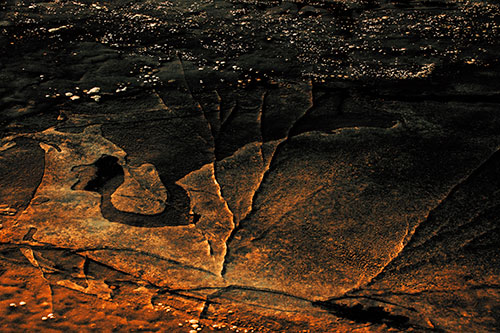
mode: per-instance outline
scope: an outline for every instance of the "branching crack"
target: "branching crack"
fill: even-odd
[[[247,217],[251,215],[254,210],[255,199],[259,193],[262,185],[265,181],[268,176],[270,170],[276,155],[277,155],[280,148],[288,141],[290,133],[294,125],[302,119],[314,106],[313,97],[312,98],[313,85],[312,81],[310,82],[311,88],[310,105],[295,121],[290,127],[287,132],[286,137],[279,141],[271,156],[268,161],[262,177],[252,197],[251,202],[251,209],[235,228],[234,228],[226,242],[226,254],[224,258],[222,270],[220,275],[224,276],[227,270],[228,256],[230,252],[229,248],[230,244],[239,230],[243,227],[244,221]],[[261,108],[261,116],[260,114],[261,122],[261,126],[260,130],[262,136],[262,121],[264,117],[265,103],[265,99],[268,93],[263,94],[263,102]],[[261,153],[264,163],[266,163],[261,144]]]

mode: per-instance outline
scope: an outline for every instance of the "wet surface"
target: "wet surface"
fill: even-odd
[[[500,120],[499,7],[495,1],[245,1],[241,0],[163,1],[71,1],[37,2],[9,0],[0,5],[0,274],[2,330],[177,331],[182,332],[215,330],[312,332],[413,330],[420,331],[493,331],[498,328],[498,216]]]

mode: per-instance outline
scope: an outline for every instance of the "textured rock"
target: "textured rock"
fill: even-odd
[[[250,143],[239,150],[231,156],[216,163],[216,172],[218,181],[221,185],[222,195],[229,202],[227,203],[234,215],[234,221],[236,225],[242,220],[251,212],[253,200],[256,192],[259,188],[266,172],[268,171],[271,160],[275,150],[280,141],[276,141],[263,144],[259,142]],[[272,155],[266,154],[265,150],[270,150]]]
[[[271,172],[262,185],[255,199],[252,214],[243,221],[230,246],[230,253],[225,277],[236,284],[273,289],[303,297],[322,299],[325,295],[338,296],[351,289],[358,288],[371,280],[399,253],[417,225],[424,221],[429,211],[444,198],[456,182],[465,177],[470,169],[476,166],[470,160],[471,154],[463,155],[462,151],[477,151],[476,164],[491,153],[466,142],[449,143],[445,146],[439,137],[426,139],[426,145],[440,146],[442,150],[439,154],[445,158],[439,165],[446,164],[453,167],[443,169],[429,165],[423,151],[425,146],[405,143],[400,128],[389,130],[347,130],[331,135],[305,134],[292,139],[278,152]],[[396,181],[417,168],[426,168],[426,178],[420,177]],[[392,176],[378,177],[382,170]],[[393,156],[401,156],[399,162]],[[415,138],[406,142],[419,141]]]
[[[352,293],[355,299],[364,303],[359,297],[371,297],[396,304],[403,304],[416,310],[436,327],[449,330],[459,325],[466,331],[474,327],[486,330],[495,323],[490,311],[498,296],[495,285],[500,273],[498,259],[494,252],[498,245],[498,225],[494,216],[498,211],[498,198],[496,193],[498,188],[497,175],[500,155],[497,151],[461,183],[454,187],[448,196],[430,212],[426,220],[422,222],[411,239],[400,254],[367,287]],[[460,319],[446,311],[444,307],[451,307],[459,299],[461,300]],[[400,307],[395,307],[394,311],[411,318],[411,313]]]
[[[179,183],[187,187],[188,194],[192,197],[193,213],[204,214],[197,224],[176,227],[150,228],[132,227],[105,219],[102,215],[100,208],[101,195],[87,190],[76,190],[71,187],[78,182],[77,173],[73,171],[75,166],[84,165],[91,165],[104,156],[115,157],[124,169],[128,169],[125,159],[126,153],[111,142],[102,137],[98,126],[87,127],[82,133],[65,133],[50,129],[32,136],[41,141],[40,145],[46,152],[44,176],[28,207],[18,218],[14,227],[10,230],[12,238],[20,241],[29,235],[29,239],[41,243],[81,250],[112,248],[117,251],[129,251],[148,254],[195,269],[206,270],[216,275],[220,273],[223,258],[225,254],[225,241],[232,229],[232,216],[229,211],[225,211],[219,188],[213,176],[213,167],[208,166],[187,176]],[[150,179],[151,174],[138,172],[133,169],[135,180],[146,184]],[[135,202],[141,207],[141,199],[149,203],[149,197],[142,197]],[[205,195],[200,196],[197,191],[202,191]],[[46,223],[50,219],[50,227],[46,227]],[[71,211],[71,216],[66,215],[67,211]]]
[[[185,331],[190,329],[271,332],[394,331],[494,331],[498,329],[498,176],[500,146],[498,4],[490,1],[288,1],[264,0],[67,2],[28,3],[8,0],[0,7],[0,295],[0,331]]]
[[[167,192],[159,177],[158,173],[152,164],[143,164],[137,168],[131,167],[124,169],[124,182],[111,196],[111,203],[119,210],[132,213],[150,215],[158,214],[164,211],[167,198]]]

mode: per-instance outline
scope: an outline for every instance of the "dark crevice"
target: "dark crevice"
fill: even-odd
[[[190,83],[188,78],[186,75],[186,64],[179,55],[177,55],[180,65],[182,71],[182,75],[185,85],[186,90],[194,104],[198,105],[197,109],[199,109],[201,117],[203,118],[208,130],[208,134],[209,132],[211,141],[206,142],[215,149],[215,138],[214,133],[213,126],[208,117],[208,113],[206,108],[202,106],[202,101],[203,97],[198,93],[198,99],[195,99],[196,91],[204,91],[199,89],[198,90],[196,86],[192,86],[192,82]],[[162,97],[163,104],[167,105]]]
[[[491,236],[491,234],[497,227],[490,221],[495,221],[496,218],[500,210],[500,205],[495,205],[497,206],[487,208],[481,211],[469,220],[462,221],[466,223],[454,225],[446,230],[440,229],[423,242],[415,246],[410,247],[412,251],[427,250],[430,248],[435,248],[441,244],[448,244],[447,248],[447,252],[458,252],[465,246],[469,246],[476,240],[483,237],[484,235]],[[454,244],[450,243],[450,239],[456,238],[459,235],[467,235],[469,232],[468,242],[458,247]],[[429,260],[433,256],[443,255],[443,253],[435,252],[425,257],[425,260]],[[483,228],[483,234],[477,235],[474,234]],[[429,219],[429,222],[433,222],[437,219]],[[465,241],[463,237],[461,241]]]
[[[89,275],[89,270],[90,260],[86,257],[84,257],[83,269],[83,273],[86,277],[87,276]]]
[[[89,276],[89,266],[92,264],[114,271],[127,276],[133,277],[133,275],[129,273],[115,268],[111,266],[101,262],[89,258],[85,255],[80,254],[75,250],[67,248],[56,247],[48,245],[36,246],[38,245],[30,245],[31,249],[38,251],[43,254],[47,251],[53,251],[62,252],[61,256],[66,256],[72,255],[77,256],[84,259],[83,272],[85,276]],[[56,263],[55,262],[56,267],[50,267],[53,269],[58,267],[61,268],[57,270],[57,273],[69,278],[75,277],[71,272],[67,272],[64,267]],[[12,244],[8,245],[14,245],[14,248],[22,247],[22,245]]]
[[[209,246],[209,252],[210,256],[213,256],[214,254],[214,250],[212,245],[212,241],[211,243],[210,239],[207,239],[207,242]]]
[[[182,292],[188,292],[203,291],[214,290],[214,293],[210,294],[210,299],[218,297],[227,292],[236,291],[245,291],[261,293],[266,293],[274,295],[283,296],[302,301],[311,303],[313,302],[309,299],[291,294],[277,290],[247,286],[235,285],[230,285],[225,287],[203,287],[184,289],[173,289],[167,290],[172,293],[175,292],[179,293]]]
[[[229,95],[224,95],[225,91],[221,90],[217,90],[217,92],[220,97],[220,115],[221,127],[218,134],[220,134],[222,127],[227,121],[236,108],[236,102],[233,98],[234,96],[227,94]]]
[[[213,304],[214,303],[209,300],[206,300],[205,302],[202,310],[199,317],[201,318],[199,319],[207,319],[208,317],[208,312],[211,304]]]
[[[472,182],[479,180],[484,182],[488,182],[492,185],[500,182],[491,183],[491,180],[498,179],[497,170],[499,170],[500,164],[500,150],[496,150],[464,179],[453,187],[446,197],[430,212],[427,219],[419,225],[418,229],[416,230],[412,239],[408,244],[409,247],[414,247],[421,246],[434,237],[444,228],[448,227],[448,224],[440,225],[433,230],[433,234],[423,242],[415,243],[418,242],[420,236],[424,234],[427,230],[429,228],[436,223],[435,221],[438,217],[441,209],[448,204],[449,201],[457,201],[460,197],[460,191],[464,188],[470,186]],[[481,191],[483,192],[487,189],[481,185]],[[494,209],[496,205],[488,208],[490,209]],[[459,227],[467,225],[469,223],[465,223]],[[494,186],[489,191],[496,189]],[[474,216],[475,219],[478,216]]]
[[[287,110],[272,110],[271,106],[273,105],[273,99],[277,98],[270,93],[266,95],[266,98],[263,104],[268,105],[265,113],[262,113],[260,130],[264,142],[278,140],[289,137],[293,127],[305,117],[314,107],[314,101],[312,101],[310,106],[305,109],[306,110],[300,109],[304,112],[299,113],[295,111],[297,106],[290,108]],[[311,96],[315,88],[311,87]],[[283,105],[278,105],[279,109],[283,107]]]
[[[235,301],[252,307],[263,309],[285,312],[292,313],[298,313],[302,312],[301,310],[283,309],[278,307],[268,306],[249,301],[241,300],[236,300],[233,298],[225,296],[224,294],[233,291],[247,291],[261,293],[268,293],[270,294],[288,297],[310,303],[310,300],[309,300],[289,294],[284,293],[276,291],[248,287],[238,286],[230,286],[222,288],[200,288],[197,290],[208,290],[212,289],[217,290],[208,296],[203,309],[207,313],[211,304],[220,304],[224,302],[222,300],[233,302]]]
[[[33,238],[33,235],[37,232],[37,228],[31,227],[30,227],[27,233],[24,235],[22,240],[30,242],[35,241]]]
[[[227,138],[232,133],[228,133],[228,129],[238,114],[239,106],[236,104],[232,109],[226,119],[221,125],[220,130],[216,139],[215,140],[215,153],[216,161],[220,161],[227,157],[231,156],[235,152],[235,148],[237,149],[237,147],[226,147],[225,146],[227,142]]]
[[[260,111],[259,128],[261,140],[262,143],[264,143],[264,135],[263,120],[267,112],[267,105],[266,101],[270,91],[266,90],[263,95],[261,108]]]
[[[172,295],[173,295],[184,298],[184,299],[198,301],[202,302],[206,302],[206,300],[205,298],[192,295],[188,295],[184,294],[181,292],[173,292],[169,290],[166,291],[166,292]]]
[[[192,222],[193,224],[197,224],[201,218],[202,216],[200,214],[195,213],[191,214],[192,220]]]

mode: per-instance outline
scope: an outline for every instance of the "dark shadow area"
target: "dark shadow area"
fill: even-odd
[[[327,133],[333,132],[338,129],[347,128],[358,127],[389,128],[395,125],[398,122],[390,115],[383,114],[377,115],[372,115],[352,113],[348,113],[335,116],[326,114],[322,115],[313,115],[304,117],[293,129],[290,134],[290,136],[295,136],[305,132],[316,131]]]
[[[84,190],[89,191],[97,192],[101,193],[105,185],[110,181],[116,178],[120,178],[120,185],[123,181],[123,176],[124,174],[123,169],[118,163],[118,158],[111,156],[103,156],[98,160],[94,163],[97,169],[96,175],[94,179],[90,180],[85,187]]]
[[[167,202],[167,206],[163,213],[155,215],[146,215],[123,212],[115,208],[111,202],[111,196],[123,182],[124,178],[123,168],[118,163],[118,158],[111,156],[103,156],[94,163],[96,170],[95,177],[88,182],[84,189],[102,194],[101,211],[103,216],[108,220],[138,227],[157,227],[187,225],[191,223],[195,223],[200,217],[189,215],[189,202],[183,204],[182,198],[187,195],[184,190],[176,185],[167,187],[169,197]]]
[[[219,161],[231,156],[239,149],[249,143],[257,141],[261,141],[260,132],[260,124],[253,122],[251,118],[255,118],[254,114],[250,113],[246,113],[237,105],[235,109],[228,118],[228,120],[221,126],[221,130],[215,141],[215,152],[216,160]],[[256,109],[254,113],[259,112]]]
[[[365,112],[361,111],[357,112],[345,112],[344,107],[345,100],[349,97],[349,93],[344,90],[320,90],[316,89],[313,93],[314,97],[313,107],[301,118],[295,123],[290,131],[290,136],[295,136],[305,132],[316,131],[330,133],[338,129],[353,127],[366,127],[389,128],[395,125],[398,120],[396,115],[385,112]]]
[[[0,152],[0,199],[0,205],[9,202],[8,206],[14,213],[18,214],[28,207],[42,180],[45,166],[44,152],[36,141],[24,138],[19,138],[15,140],[15,145],[11,148]]]
[[[390,327],[400,329],[406,329],[412,327],[409,323],[409,317],[401,315],[394,315],[387,311],[383,307],[375,306],[365,307],[361,304],[350,306],[342,304],[338,304],[330,301],[317,301],[312,304],[326,310],[336,316],[348,319],[360,323],[384,324]]]

